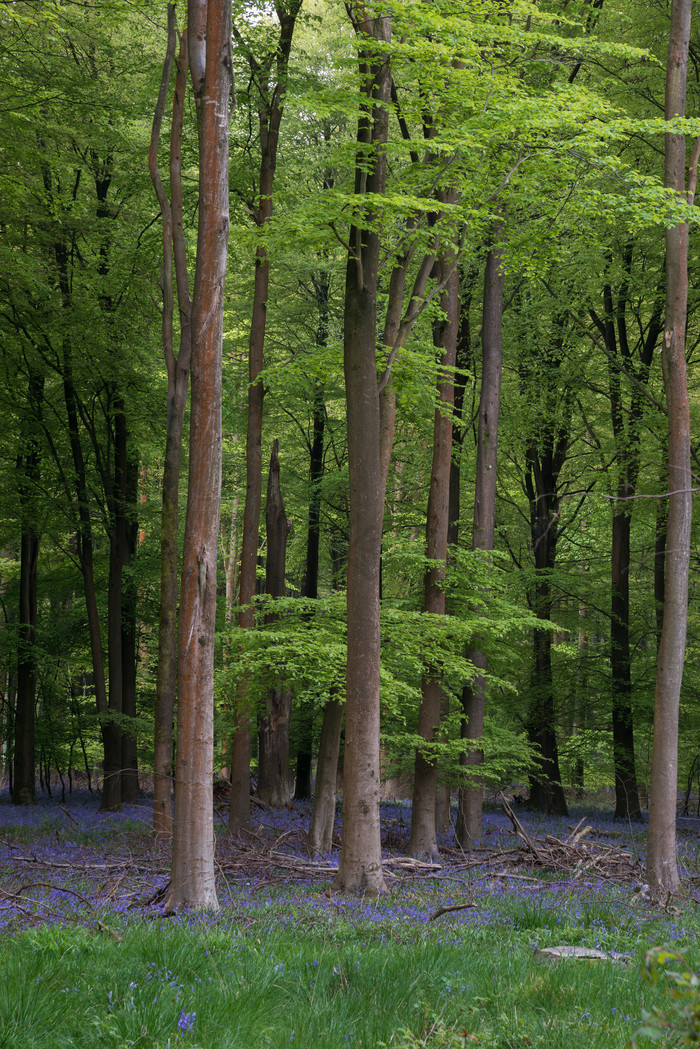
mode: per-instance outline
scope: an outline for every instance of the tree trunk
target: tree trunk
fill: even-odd
[[[270,263],[264,239],[256,248],[252,318],[249,345],[249,375],[246,444],[246,492],[241,549],[240,602],[239,627],[246,629],[254,629],[252,602],[256,589],[260,512],[262,499],[262,431],[264,386],[261,380],[263,366]],[[280,27],[276,49],[260,64],[250,57],[251,83],[258,91],[259,140],[261,150],[258,202],[254,217],[257,227],[263,231],[273,215],[273,191],[290,53],[296,20],[301,0],[293,0],[287,9],[277,0],[275,7]],[[232,777],[229,816],[229,832],[236,833],[250,824],[250,715],[249,702],[244,688],[234,701],[234,730],[231,752]],[[275,83],[268,83],[273,57],[276,63]]]
[[[641,816],[635,768],[632,708],[632,687],[629,618],[630,613],[629,584],[631,517],[629,503],[623,502],[613,514],[611,570],[612,593],[611,608],[611,659],[613,697],[612,719],[616,801],[615,818],[640,820]]]
[[[690,424],[685,353],[688,283],[688,224],[680,223],[666,229],[666,312],[662,359],[668,416],[669,508],[668,512],[663,624],[659,649],[655,698],[647,864],[647,874],[650,885],[658,891],[677,892],[680,883],[676,860],[676,834],[678,719],[685,650],[688,608],[688,587],[692,506],[692,480],[690,462]],[[691,0],[673,0],[667,65],[665,117],[685,116],[687,69],[691,15]],[[685,136],[667,133],[665,141],[665,186],[685,197]],[[690,176],[694,183],[697,172],[693,171]],[[693,159],[697,167],[697,148]]]
[[[192,312],[192,389],[188,493],[182,573],[178,655],[179,687],[175,805],[171,881],[165,904],[166,913],[187,908],[218,910],[214,873],[213,778],[214,651],[217,585],[217,561],[220,506],[222,428],[221,423],[223,312],[229,226],[228,183],[229,101],[231,85],[230,6],[223,0],[206,0],[206,52],[205,77],[201,95],[199,139],[200,195],[196,267]],[[202,0],[190,0],[190,27],[196,22],[196,9]]]
[[[380,782],[380,652],[379,573],[384,502],[380,456],[380,417],[376,351],[376,330],[379,253],[379,235],[367,222],[365,194],[380,195],[385,191],[388,119],[391,79],[388,53],[377,53],[376,44],[387,46],[391,38],[391,20],[388,13],[370,19],[359,5],[350,10],[356,33],[368,43],[360,53],[361,96],[355,188],[356,211],[351,229],[346,275],[344,322],[344,367],[346,394],[350,498],[350,532],[348,561],[347,618],[346,736],[345,743],[342,846],[335,887],[375,895],[386,890],[382,869],[379,812]]]
[[[317,770],[313,806],[308,838],[309,849],[312,853],[324,855],[331,851],[335,815],[338,760],[343,719],[345,711],[342,702],[337,699],[330,699],[325,706],[319,746]]]
[[[530,776],[530,804],[539,811],[564,815],[568,814],[559,768],[551,655],[552,636],[550,630],[534,628],[533,633],[533,662],[531,676],[531,695],[527,726],[529,740],[536,748],[540,762],[540,768]],[[552,604],[550,576],[555,564],[559,513],[557,490],[558,477],[568,449],[568,436],[561,433],[555,446],[548,442],[540,454],[533,446],[528,453],[530,471],[526,477],[531,510],[531,529],[536,576],[532,604],[538,619],[551,620]]]
[[[454,402],[454,377],[460,309],[459,298],[459,278],[454,255],[441,255],[439,276],[445,287],[441,297],[441,308],[446,318],[440,322],[439,343],[442,349],[434,421],[432,466],[426,528],[426,554],[428,565],[425,577],[424,612],[433,615],[445,615],[445,581],[449,516],[449,492],[452,445],[452,420],[449,412]],[[411,834],[408,847],[409,854],[421,858],[428,858],[438,854],[435,823],[438,759],[419,748],[416,752],[415,763]],[[443,695],[440,671],[425,669],[418,723],[418,734],[429,744],[434,740],[439,728]]]
[[[136,710],[137,632],[137,605],[138,591],[134,573],[129,571],[123,583],[121,627],[122,689],[122,714],[131,721],[133,728],[126,727],[122,734],[121,768],[122,772],[122,803],[135,803],[138,799],[139,788],[137,738],[135,726]],[[130,565],[135,555],[138,535],[138,524],[135,510],[138,493],[138,463],[130,456],[127,461],[125,521],[125,568]]]
[[[593,310],[592,316],[606,344],[609,361],[609,390],[612,426],[616,444],[616,498],[612,503],[611,605],[610,657],[612,681],[612,719],[616,798],[615,817],[628,819],[641,819],[635,764],[632,698],[629,577],[630,568],[632,499],[635,493],[640,461],[640,426],[644,408],[643,393],[648,381],[651,362],[661,326],[661,304],[653,311],[646,334],[637,341],[638,357],[630,349],[627,325],[628,292],[633,252],[630,243],[622,253],[623,268],[618,301],[614,304],[612,286],[606,282],[603,289],[605,313],[601,321]],[[620,365],[637,380],[631,391],[629,407],[625,410]]]
[[[12,786],[12,799],[15,804],[35,804],[35,717],[37,672],[36,637],[37,615],[37,570],[40,541],[38,517],[38,484],[40,480],[40,450],[37,437],[37,421],[41,418],[44,383],[44,376],[30,369],[28,399],[29,413],[22,427],[21,447],[18,456],[18,482],[21,522],[20,555],[20,582],[17,672],[17,689],[14,730],[14,764]]]
[[[313,418],[313,434],[311,447],[309,476],[310,488],[307,539],[306,566],[301,595],[314,599],[318,597],[318,584],[320,537],[321,483],[324,471],[325,404],[323,384],[317,380],[314,385]],[[296,774],[294,799],[310,798],[312,791],[311,777],[313,733],[313,709],[302,713],[296,767]],[[314,282],[319,313],[319,320],[315,345],[322,347],[327,346],[328,332],[328,303],[329,279],[327,274],[321,274]]]
[[[275,809],[290,806],[289,761],[289,724],[292,693],[281,678],[268,692],[265,713],[258,718],[259,747],[258,760],[258,798]],[[280,484],[278,441],[274,440],[268,479],[266,514],[267,557],[266,562],[266,593],[275,598],[283,597],[286,592],[285,571],[287,542],[291,525],[286,515]],[[268,623],[278,617],[270,615]]]
[[[182,34],[170,133],[169,158],[171,201],[167,198],[157,166],[158,144],[176,46],[175,7],[168,5],[168,44],[158,100],[154,116],[149,155],[149,169],[163,217],[162,322],[162,342],[168,380],[168,403],[162,489],[160,546],[161,556],[160,601],[154,732],[154,776],[153,833],[156,840],[169,840],[172,835],[172,782],[174,714],[177,685],[178,530],[179,498],[183,426],[188,392],[191,349],[191,306],[182,210],[181,150],[188,63],[188,31]],[[175,281],[180,322],[179,354],[175,357],[173,345],[173,319],[174,307],[173,276]]]
[[[472,545],[472,550],[492,551],[494,546],[498,437],[502,365],[502,325],[504,284],[503,247],[498,242],[504,235],[503,223],[497,221],[493,233],[494,243],[488,253],[485,267],[482,333],[482,376],[480,393]],[[462,696],[463,713],[462,737],[471,743],[464,755],[464,767],[470,770],[469,778],[459,792],[456,839],[464,851],[472,850],[482,838],[483,783],[472,770],[483,764],[483,751],[477,742],[483,738],[487,664],[485,652],[478,642],[468,648],[467,656],[477,669],[475,680],[464,688]]]

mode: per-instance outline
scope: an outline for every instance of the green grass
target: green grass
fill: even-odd
[[[519,923],[458,925],[446,920],[421,926],[402,920],[370,921],[307,913],[300,898],[298,915],[287,928],[266,927],[263,919],[245,929],[223,916],[214,921],[138,922],[113,915],[112,925],[123,939],[81,927],[42,926],[4,939],[0,953],[0,1048],[5,1049],[126,1049],[282,1049],[343,1049],[349,1047],[408,1049],[453,1049],[474,1044],[491,1049],[622,1049],[636,1030],[643,1008],[665,1001],[665,988],[639,982],[644,952],[663,931],[661,920],[617,931],[614,947],[634,954],[630,965],[568,961],[546,965],[533,958],[533,942],[593,942],[606,932],[602,906],[583,916],[583,924],[553,928],[547,912],[532,905]],[[697,950],[684,944],[689,962],[698,963]]]

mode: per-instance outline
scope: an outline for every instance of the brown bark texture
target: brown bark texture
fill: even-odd
[[[493,551],[495,529],[498,434],[500,407],[502,363],[502,319],[505,276],[504,272],[503,223],[498,220],[493,231],[493,243],[487,255],[484,278],[482,336],[482,371],[479,406],[475,494],[473,521],[472,550]],[[465,768],[469,769],[470,780],[460,787],[456,831],[457,841],[466,852],[474,848],[482,836],[483,785],[471,771],[483,764],[483,749],[473,743],[483,739],[487,664],[485,652],[477,642],[467,650],[467,656],[477,669],[476,678],[463,689],[462,699],[463,713],[462,737],[470,742],[463,759]]]
[[[387,13],[368,18],[366,10],[358,5],[349,10],[356,32],[361,39],[360,72],[363,97],[358,126],[355,184],[356,212],[351,230],[346,275],[344,318],[344,365],[347,416],[350,501],[350,530],[347,581],[347,642],[346,725],[343,790],[343,827],[341,852],[335,888],[376,895],[386,890],[382,868],[379,814],[380,782],[379,728],[380,724],[380,642],[379,587],[384,495],[380,457],[380,414],[377,378],[376,334],[379,240],[377,230],[367,228],[368,206],[364,194],[383,194],[385,187],[388,116],[391,82],[388,46],[391,38],[391,19]]]
[[[218,910],[214,873],[213,780],[214,646],[217,587],[217,560],[220,501],[222,426],[221,422],[223,311],[229,228],[228,171],[231,9],[226,0],[207,0],[205,80],[201,95],[199,134],[200,181],[197,256],[192,307],[192,381],[188,496],[185,529],[178,642],[178,702],[176,780],[171,879],[165,906],[166,913],[186,908]]]
[[[688,286],[688,224],[680,222],[666,230],[666,311],[662,358],[668,417],[668,510],[663,623],[659,648],[655,697],[647,863],[647,878],[653,889],[674,893],[680,885],[676,859],[676,835],[678,720],[687,627],[691,520],[692,516],[692,481],[690,463],[690,421],[685,352]],[[691,15],[691,0],[673,0],[666,78],[666,119],[685,115],[687,70]],[[685,136],[667,133],[665,140],[665,185],[685,197]]]
[[[161,275],[162,309],[162,342],[168,381],[168,401],[161,509],[161,565],[158,652],[154,729],[154,774],[153,835],[159,841],[172,837],[172,779],[174,714],[177,688],[178,520],[183,426],[188,392],[191,348],[191,306],[182,210],[181,147],[188,60],[188,31],[182,34],[172,113],[169,148],[170,200],[165,191],[158,167],[158,146],[176,48],[175,5],[168,5],[168,41],[159,95],[154,115],[149,156],[149,168],[162,215],[163,262]],[[175,356],[173,325],[175,298],[173,279],[175,284],[180,322],[179,351]]]

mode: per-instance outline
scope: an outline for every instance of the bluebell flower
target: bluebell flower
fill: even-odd
[[[188,1013],[183,1009],[178,1020],[178,1030],[183,1031],[191,1030],[194,1025],[196,1017],[196,1012]]]

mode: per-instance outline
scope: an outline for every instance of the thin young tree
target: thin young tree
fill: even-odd
[[[679,222],[666,229],[666,310],[662,352],[662,363],[668,414],[668,510],[663,621],[658,657],[655,699],[647,863],[647,877],[652,888],[670,893],[678,890],[680,883],[676,860],[676,819],[679,704],[685,654],[688,607],[688,589],[692,508],[692,483],[690,459],[690,420],[685,351],[688,287],[688,222]],[[685,116],[687,72],[691,18],[691,0],[673,0],[666,74],[665,116],[667,120]],[[665,185],[683,199],[694,200],[700,139],[696,144],[691,165],[690,186],[686,196],[686,137],[668,131],[665,137]]]
[[[492,241],[487,255],[484,278],[482,336],[482,372],[479,406],[476,471],[472,539],[472,549],[488,557],[494,546],[498,449],[498,434],[501,396],[503,299],[505,278],[503,237],[505,232],[503,220],[499,217],[494,224]],[[463,756],[465,768],[477,770],[484,763],[483,742],[487,661],[483,643],[476,640],[466,654],[478,671],[474,681],[465,686],[462,696],[463,713],[462,736],[472,744]],[[474,848],[482,835],[483,783],[471,772],[471,779],[460,787],[456,829],[457,841],[466,852]]]
[[[168,404],[162,488],[161,527],[161,565],[158,657],[154,730],[154,777],[153,832],[156,839],[169,839],[172,835],[172,797],[173,724],[177,683],[178,526],[180,477],[183,429],[189,382],[191,347],[191,304],[184,232],[181,157],[184,110],[188,63],[187,30],[182,35],[172,114],[169,151],[170,199],[167,194],[158,167],[158,147],[176,49],[177,30],[174,5],[168,5],[168,41],[159,94],[153,122],[149,155],[149,168],[162,215],[163,260],[161,278],[162,304],[162,343],[168,382]],[[175,281],[179,316],[179,353],[174,352],[174,304],[173,277]]]

